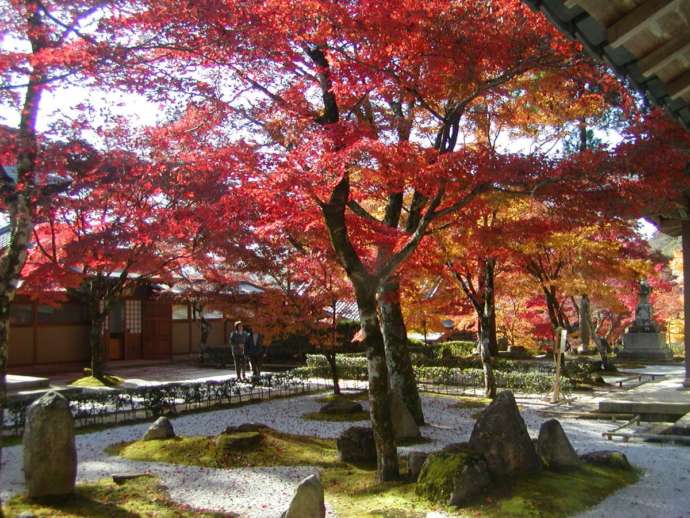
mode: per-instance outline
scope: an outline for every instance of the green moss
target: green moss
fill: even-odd
[[[433,397],[452,400],[458,402],[452,406],[455,408],[464,409],[464,408],[471,409],[477,408],[482,409],[489,405],[492,401],[491,398],[476,395],[454,394],[444,394],[426,391],[424,392],[425,396]]]
[[[101,387],[115,387],[121,385],[124,381],[124,379],[113,375],[104,375],[103,378],[99,378],[92,376],[86,376],[73,381],[68,385],[76,387],[90,387],[94,388]]]
[[[368,400],[368,391],[364,390],[365,391],[354,392],[356,393],[330,394],[317,399],[317,401],[323,403],[327,403],[337,399],[346,399],[352,401],[364,401]]]
[[[613,467],[584,464],[581,468],[565,473],[557,473],[545,471],[530,477],[523,476],[511,481],[490,487],[479,503],[456,511],[473,516],[499,517],[508,516],[519,518],[537,517],[554,518],[574,514],[581,512],[598,503],[617,490],[638,480],[638,472]],[[452,491],[454,474],[461,470],[471,452],[441,452],[430,456],[420,474],[416,489],[416,494],[443,506],[448,500]]]
[[[368,420],[370,416],[368,412],[363,411],[357,412],[336,414],[316,412],[305,413],[302,417],[307,420],[333,422],[344,422]]]
[[[345,518],[365,517],[396,518],[422,518],[435,509],[435,505],[415,494],[415,483],[398,481],[382,483],[377,482],[375,468],[365,468],[346,465],[328,467],[322,471],[321,478],[326,494],[326,498],[338,517]]]
[[[201,517],[205,518],[231,516],[226,513],[211,513],[192,510],[185,506],[179,505],[172,501],[165,490],[154,477],[142,477],[117,485],[107,478],[93,483],[77,485],[75,496],[58,501],[33,502],[22,496],[15,496],[4,504],[3,511],[6,516],[16,516],[25,511],[31,512],[37,517],[104,517],[133,518],[143,516],[154,516],[158,518],[184,518]]]
[[[437,502],[447,502],[453,489],[453,478],[454,474],[460,471],[467,460],[468,456],[467,452],[440,452],[429,456],[420,473],[416,487],[416,491],[417,495],[423,496],[432,501]]]
[[[489,516],[539,517],[552,518],[571,515],[584,511],[600,502],[617,490],[638,480],[640,475],[634,471],[584,464],[580,469],[565,473],[556,473],[545,471],[537,476],[518,479],[510,486],[501,489],[495,493],[494,501],[478,507],[478,511]]]
[[[115,454],[131,460],[163,462],[167,463],[222,468],[255,466],[298,465],[324,465],[337,462],[337,453],[334,440],[325,440],[282,433],[267,428],[261,431],[262,440],[255,445],[237,449],[228,449],[217,446],[215,437],[185,437],[162,440],[138,441],[113,445],[105,450],[110,454]]]
[[[484,408],[491,403],[491,399],[489,398],[477,396],[457,396],[453,399],[457,399],[459,401],[453,406],[456,408],[465,409]]]
[[[262,442],[263,436],[261,433],[254,431],[249,432],[225,433],[218,436],[215,441],[216,449],[221,452],[253,448],[257,446]]]
[[[397,446],[410,446],[419,444],[423,444],[432,442],[432,440],[426,437],[420,436],[420,437],[409,439],[403,439],[397,441]]]
[[[638,473],[609,467],[586,464],[577,470],[565,473],[543,472],[537,476],[520,478],[511,484],[493,487],[473,506],[460,509],[444,505],[452,489],[447,481],[452,479],[451,475],[466,460],[469,452],[461,451],[437,453],[438,461],[427,464],[417,484],[404,481],[378,483],[375,466],[350,465],[338,461],[334,441],[287,434],[267,429],[261,431],[263,438],[262,443],[248,450],[233,451],[219,454],[213,437],[193,437],[115,445],[109,448],[109,453],[118,453],[129,459],[214,467],[231,467],[287,465],[315,465],[321,467],[321,477],[326,493],[326,498],[339,517],[422,518],[429,512],[440,511],[452,516],[500,518],[507,516],[556,518],[579,513],[598,503],[617,490],[638,480]]]

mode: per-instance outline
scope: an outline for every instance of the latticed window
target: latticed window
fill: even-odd
[[[133,334],[138,334],[142,332],[142,305],[141,300],[125,300],[125,315],[127,332]]]

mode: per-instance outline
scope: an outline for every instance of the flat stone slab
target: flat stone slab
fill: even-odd
[[[8,393],[11,392],[27,391],[48,388],[50,383],[48,378],[40,377],[7,374],[6,377],[6,384]]]
[[[598,411],[604,413],[653,414],[673,415],[682,416],[690,411],[690,390],[682,390],[683,375],[669,375],[658,381],[646,383],[624,392],[613,394],[598,401]]]

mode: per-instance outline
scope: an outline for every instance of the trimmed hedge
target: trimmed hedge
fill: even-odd
[[[511,360],[496,360],[494,371],[498,387],[533,393],[544,393],[550,391],[553,385],[553,366],[546,364],[530,363]],[[482,369],[478,367],[462,368],[438,366],[414,366],[415,374],[419,384],[446,385],[461,387],[483,387],[484,379]],[[343,356],[339,355],[336,360],[336,364],[339,375],[342,379],[367,380],[367,361],[364,357]],[[290,371],[294,376],[305,379],[312,378],[330,378],[330,368],[325,358],[320,355],[307,355],[307,365]],[[569,380],[563,377],[562,384],[564,390],[572,389],[575,385]]]
[[[462,369],[443,367],[416,367],[415,372],[419,384],[440,385],[446,385],[458,387],[471,387],[475,388],[484,386],[484,375],[482,369]],[[553,373],[516,371],[505,371],[494,369],[497,387],[528,393],[546,393],[552,390],[554,380]],[[569,391],[574,388],[574,383],[566,378],[562,378],[561,383],[562,390]]]
[[[472,355],[476,353],[477,345],[476,341],[448,341],[446,342],[441,342],[430,346],[434,352],[436,357],[440,359],[451,356],[454,357],[463,357]]]
[[[268,374],[252,379],[250,383],[238,382],[234,379],[214,381],[175,383],[111,390],[88,390],[75,395],[65,394],[69,400],[72,413],[77,427],[106,423],[117,423],[169,414],[174,414],[197,409],[211,408],[256,399],[269,399],[274,396],[283,396],[296,389],[304,391],[312,390],[310,385],[288,373]],[[4,428],[16,435],[22,434],[27,408],[35,398],[9,399],[6,404]]]

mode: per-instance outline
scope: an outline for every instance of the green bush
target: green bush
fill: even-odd
[[[523,362],[512,360],[498,360],[494,370],[498,387],[529,393],[543,393],[548,392],[552,389],[553,381],[553,366],[545,363]],[[484,376],[481,364],[477,363],[470,367],[463,368],[442,366],[415,366],[414,369],[418,382],[423,384],[444,385],[464,387],[483,387],[484,381]],[[344,379],[367,380],[367,361],[365,357],[338,355],[336,361],[339,377]],[[328,379],[331,375],[329,366],[326,359],[321,355],[307,355],[307,366],[294,369],[289,372],[296,377],[304,379],[315,377]],[[563,378],[562,385],[565,390],[573,389],[574,384],[569,378]]]
[[[436,355],[440,358],[447,357],[454,357],[456,358],[470,356],[475,354],[477,345],[475,341],[448,341],[432,345]]]
[[[416,367],[415,372],[418,382],[425,384],[446,385],[464,387],[483,387],[484,381],[483,369],[462,369],[443,367]],[[534,371],[505,371],[494,369],[497,387],[529,393],[547,393],[553,388],[553,373]],[[561,382],[562,387],[565,391],[574,389],[574,383],[567,378],[563,378]]]
[[[339,354],[336,357],[336,367],[339,378],[344,379],[366,380],[368,376],[367,361],[366,357],[360,354],[347,355]],[[331,378],[331,369],[325,356],[319,354],[317,355],[307,355],[306,360],[306,367],[295,369],[292,371],[296,376],[303,377],[316,377]]]

